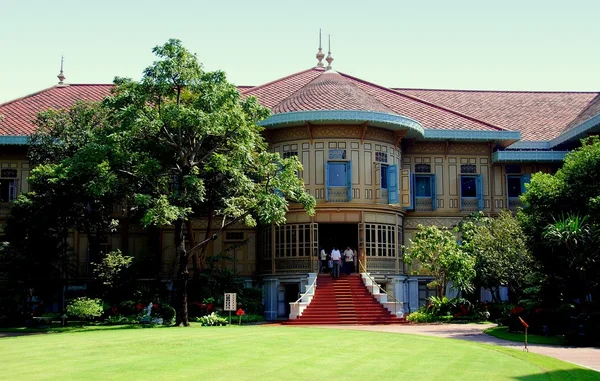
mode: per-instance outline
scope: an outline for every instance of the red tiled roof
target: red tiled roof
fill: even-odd
[[[548,141],[558,136],[590,103],[599,94],[591,92],[526,92],[492,91],[446,90],[410,89],[394,88],[397,92],[406,95],[413,96],[438,105],[451,108],[465,114],[511,130],[517,130],[521,132],[521,141]]]
[[[564,130],[564,132],[588,120],[595,116],[600,115],[600,94],[598,94],[579,115],[568,124]]]
[[[27,96],[10,101],[0,105],[0,135],[22,136],[31,134],[35,127],[33,123],[38,113],[50,108],[57,109],[69,108],[79,100],[99,101],[108,95],[113,85],[79,84],[77,85],[55,86]]]
[[[272,108],[273,114],[296,111],[315,110],[350,110],[373,111],[385,113],[392,113],[394,112],[375,98],[369,95],[345,77],[334,71],[326,71]]]
[[[263,106],[271,108],[276,113],[288,111],[333,109],[332,105],[344,104],[343,109],[351,109],[351,105],[358,106],[356,102],[360,103],[360,109],[366,109],[365,101],[378,103],[378,111],[391,112],[411,118],[417,121],[427,129],[503,130],[491,124],[443,107],[438,106],[411,96],[405,95],[393,90],[373,84],[345,74],[338,73],[354,86],[336,87],[328,84],[328,92],[326,98],[322,93],[319,97],[311,90],[304,90],[306,86],[324,73],[323,69],[312,68],[243,92],[244,96],[255,96]],[[350,95],[344,91],[355,87],[363,91],[352,90]],[[346,99],[338,99],[342,96]],[[327,108],[325,104],[331,105]],[[361,100],[357,100],[357,95]]]

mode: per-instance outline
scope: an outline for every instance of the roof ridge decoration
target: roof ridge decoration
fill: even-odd
[[[331,55],[331,39],[329,34],[328,37],[328,42],[329,40],[328,47],[328,54],[326,58],[327,63],[328,61],[328,65],[326,68],[326,70],[331,70],[332,68],[331,63],[332,63],[334,59]]]
[[[322,45],[321,32],[321,28],[319,28],[319,46],[318,51],[316,55],[318,62],[316,66],[316,67],[321,68],[325,67],[322,61],[325,56],[325,55],[322,51]]]
[[[57,77],[59,80],[59,85],[64,85],[64,81],[66,78],[64,75],[63,71],[64,61],[64,55],[61,55],[61,63],[60,72],[57,76]]]

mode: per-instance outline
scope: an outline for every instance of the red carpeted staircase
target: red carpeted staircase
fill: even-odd
[[[406,319],[396,317],[381,305],[370,293],[363,283],[359,274],[342,275],[337,279],[333,279],[329,274],[318,274],[316,291],[312,301],[299,318],[287,321],[283,324],[298,325],[337,324],[391,324],[406,323]]]

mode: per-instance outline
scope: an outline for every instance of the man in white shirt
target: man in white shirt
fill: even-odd
[[[344,269],[343,269],[345,274],[349,274],[353,272],[354,259],[354,253],[352,249],[348,246],[346,250],[345,250],[343,254],[344,256],[344,266],[343,264]]]
[[[328,269],[327,262],[327,256],[326,252],[324,248],[321,248],[320,255],[320,272],[324,272],[323,273],[327,272],[327,267]]]
[[[334,246],[331,255],[331,259],[333,262],[333,278],[339,278],[340,274],[341,260],[341,254],[339,250],[335,247]]]

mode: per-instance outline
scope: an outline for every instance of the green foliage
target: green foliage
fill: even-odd
[[[265,321],[265,319],[263,315],[257,314],[246,314],[241,317],[241,324],[247,324],[260,323]],[[235,318],[239,319],[239,316]]]
[[[111,287],[116,285],[123,270],[129,268],[133,261],[133,257],[123,255],[120,250],[108,252],[100,263],[91,263],[95,266],[94,271],[97,278],[101,280],[107,286]]]
[[[500,286],[507,286],[512,293],[518,298],[523,294],[527,275],[538,269],[528,249],[526,236],[518,220],[508,211],[502,211],[497,218],[485,217],[481,211],[464,218],[455,229],[462,237],[462,249],[472,255],[475,259],[476,283],[481,286],[491,290],[494,302],[499,302],[498,291]]]
[[[472,291],[475,274],[474,265],[474,258],[462,250],[453,233],[444,227],[431,226],[425,227],[418,224],[418,230],[408,247],[402,247],[405,251],[404,258],[405,262],[412,266],[418,262],[423,270],[433,276],[435,280],[427,286],[437,289],[437,295],[441,297],[445,296],[448,284],[452,281],[453,287],[461,291]]]
[[[422,312],[416,311],[411,313],[406,317],[407,321],[414,323],[425,323],[432,322],[435,320],[434,315],[426,312]]]
[[[305,189],[302,179],[296,174],[303,169],[297,158],[283,159],[276,153],[268,152],[258,122],[269,116],[269,110],[263,107],[252,97],[242,98],[236,86],[228,82],[223,71],[205,72],[194,54],[185,49],[179,40],[172,39],[152,50],[158,59],[145,70],[141,82],[120,78],[115,79],[115,91],[103,104],[110,114],[110,136],[115,151],[119,153],[119,173],[128,174],[136,203],[133,207],[143,215],[141,221],[144,226],[175,225],[174,246],[177,250],[179,307],[178,322],[187,326],[187,264],[190,256],[197,254],[203,267],[206,254],[204,248],[232,224],[241,222],[250,227],[260,224],[284,224],[289,202],[299,203],[310,215],[314,214],[315,200]],[[184,243],[183,228],[192,218],[208,216],[210,226],[217,217],[222,221],[221,227],[205,239],[188,248]]]
[[[196,321],[202,324],[202,326],[224,326],[228,324],[228,319],[223,317],[221,317],[215,312],[214,312],[209,315],[203,316],[196,319]]]
[[[93,318],[94,317],[100,317],[103,313],[102,301],[99,299],[95,299],[84,297],[80,297],[73,300],[68,304],[67,309],[67,313],[72,316],[78,317],[83,325],[84,320]]]
[[[566,157],[562,168],[553,175],[539,173],[533,175],[525,193],[521,197],[524,207],[518,216],[526,232],[530,237],[529,243],[533,254],[540,262],[549,280],[544,285],[543,294],[547,296],[546,302],[559,304],[563,301],[578,299],[582,301],[590,292],[596,299],[600,294],[600,247],[599,243],[600,209],[600,182],[600,140],[597,136],[582,140],[582,146],[570,152]]]

